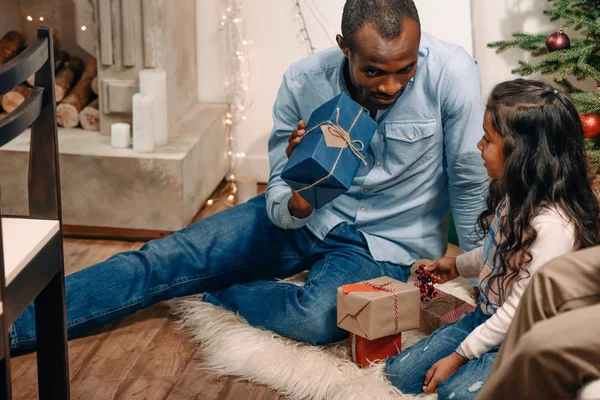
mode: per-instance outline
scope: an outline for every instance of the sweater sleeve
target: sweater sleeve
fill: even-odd
[[[467,278],[473,278],[478,277],[481,269],[482,261],[483,250],[483,246],[480,246],[466,253],[461,254],[457,256],[456,261],[456,266],[460,276]]]
[[[572,226],[557,216],[540,214],[533,225],[537,232],[537,237],[530,250],[532,258],[526,269],[521,271],[513,286],[510,294],[502,306],[484,323],[479,326],[461,343],[459,353],[462,352],[467,358],[472,359],[478,358],[496,346],[501,344],[511,323],[523,293],[534,273],[542,266],[552,259],[568,253],[574,250],[574,232]]]

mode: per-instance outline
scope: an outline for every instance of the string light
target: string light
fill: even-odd
[[[232,191],[236,192],[234,171],[247,155],[236,150],[237,141],[235,139],[238,124],[247,120],[245,112],[251,105],[251,101],[249,88],[250,84],[250,68],[248,46],[252,43],[246,36],[246,25],[242,10],[242,0],[222,0],[222,13],[219,23],[226,35],[226,54],[225,77],[224,83],[229,110],[226,114],[224,120],[228,142],[227,154],[230,164],[226,180],[232,185]]]
[[[43,22],[44,21],[44,17],[42,16],[40,16],[39,19],[39,21]]]
[[[27,18],[26,19],[31,22],[32,20],[33,22],[33,18],[31,16],[27,16]]]
[[[227,207],[232,207],[237,191],[234,172],[238,164],[246,157],[245,153],[236,150],[236,130],[238,124],[247,120],[245,112],[252,104],[249,88],[251,76],[248,49],[252,42],[246,38],[246,25],[242,13],[242,0],[221,0],[223,11],[219,21],[219,25],[226,35],[226,45],[225,50],[226,56],[224,85],[229,109],[223,118],[228,146],[226,153],[230,163],[224,186],[210,199],[206,203],[207,207],[222,199],[226,199],[230,202],[224,202]]]
[[[81,26],[81,29],[80,27],[81,31],[86,31],[87,27],[84,25],[85,26]]]

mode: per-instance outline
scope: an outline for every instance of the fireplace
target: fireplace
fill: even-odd
[[[86,231],[113,229],[136,231],[170,232],[185,227],[226,174],[229,166],[225,128],[226,105],[200,103],[197,99],[196,32],[196,0],[177,0],[177,8],[168,0],[0,0],[0,38],[10,31],[20,32],[27,44],[32,43],[38,25],[52,26],[56,35],[57,89],[61,72],[74,66],[69,60],[81,59],[85,65],[71,84],[57,108],[60,117],[59,140],[64,222],[66,226],[81,227]],[[113,148],[110,139],[111,126],[116,123],[132,123],[132,97],[140,91],[139,77],[142,70],[164,71],[167,81],[166,96],[167,144],[157,146],[151,153],[137,153],[131,148]],[[23,215],[27,213],[26,188],[28,132],[0,149],[0,181],[4,214]],[[75,103],[75,110],[69,117],[71,122],[66,123],[62,103],[70,99]],[[60,61],[61,52],[66,54],[64,63]]]

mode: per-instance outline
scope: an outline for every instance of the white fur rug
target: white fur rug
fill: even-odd
[[[172,301],[170,304],[181,325],[191,336],[202,352],[206,368],[219,374],[233,376],[264,384],[295,400],[352,400],[373,399],[382,400],[413,399],[436,399],[438,395],[403,395],[385,380],[384,363],[374,364],[368,368],[361,369],[348,359],[348,341],[328,346],[314,346],[280,337],[272,332],[252,327],[240,316],[201,301],[199,297],[189,297],[185,299]],[[461,278],[443,285],[437,285],[440,289],[473,304],[473,299],[469,296],[467,281]],[[417,331],[403,332],[402,343],[403,348],[413,344],[425,335]],[[301,284],[297,279],[294,283]]]

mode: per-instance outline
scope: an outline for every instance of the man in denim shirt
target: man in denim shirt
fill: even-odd
[[[120,253],[103,262],[67,277],[66,288],[69,334],[70,338],[159,301],[202,292],[205,300],[239,313],[253,325],[266,328],[287,337],[319,345],[343,339],[346,334],[336,326],[336,289],[343,284],[365,280],[385,275],[405,281],[416,258],[439,258],[445,253],[449,213],[452,209],[463,251],[477,245],[474,229],[476,218],[483,209],[488,181],[476,144],[482,134],[483,108],[478,71],[473,60],[463,49],[421,33],[419,17],[413,0],[349,0],[345,5],[338,45],[292,65],[286,72],[274,106],[274,128],[269,141],[271,172],[267,194],[201,221],[166,238],[149,242],[141,250]],[[366,155],[368,165],[361,168],[349,191],[322,208],[314,210],[279,177],[289,155],[305,134],[304,123],[315,108],[343,91],[368,110],[379,126]],[[11,328],[11,347],[23,350],[35,347],[34,313],[31,305]],[[308,280],[303,287],[274,281],[310,269]]]

